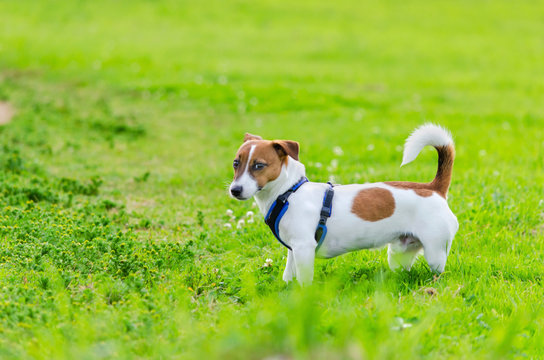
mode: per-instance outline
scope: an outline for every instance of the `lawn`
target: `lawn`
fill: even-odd
[[[544,267],[544,1],[370,1],[300,2],[244,1],[0,1],[0,336],[0,359],[198,358],[251,359],[544,358],[543,281]],[[424,151],[415,162],[400,169],[403,141],[416,126],[426,122],[439,123],[452,131],[458,152],[448,201],[460,224],[444,274],[436,278],[421,257],[410,273],[389,271],[385,249],[358,252],[316,262],[314,285],[304,288],[281,281],[286,253],[265,225],[252,200],[240,203],[227,196],[233,157],[246,131],[271,139],[297,140],[310,181],[346,183],[391,180],[430,181],[436,170],[436,152]]]

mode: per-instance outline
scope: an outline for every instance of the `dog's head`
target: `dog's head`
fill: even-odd
[[[299,145],[296,141],[280,140],[264,140],[259,136],[246,133],[242,144],[237,152],[233,162],[234,174],[234,179],[229,188],[231,196],[239,200],[247,200],[253,196],[270,182],[278,178],[281,173],[283,166],[287,164],[289,156],[298,161],[299,149]]]

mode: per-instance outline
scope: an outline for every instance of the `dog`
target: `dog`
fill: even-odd
[[[444,128],[431,124],[425,124],[414,131],[407,139],[404,148],[402,166],[414,160],[425,146],[434,146],[438,153],[438,169],[434,180],[429,183],[404,182],[398,181],[331,186],[331,184],[308,182],[305,176],[305,167],[299,160],[299,143],[287,140],[264,140],[259,136],[246,133],[242,144],[238,150],[233,163],[234,178],[229,188],[230,195],[237,200],[247,200],[254,197],[259,208],[278,240],[288,248],[287,259],[283,280],[288,283],[295,277],[302,286],[310,284],[313,280],[315,258],[331,258],[351,251],[388,246],[388,265],[393,270],[403,268],[409,271],[421,250],[431,270],[437,273],[443,273],[453,239],[459,227],[457,219],[448,206],[447,195],[451,180],[455,151],[451,134]],[[281,215],[279,220],[269,219],[271,212]]]

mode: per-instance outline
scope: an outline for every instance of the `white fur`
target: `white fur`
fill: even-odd
[[[229,190],[236,186],[242,186],[243,191],[239,198],[242,200],[246,200],[253,196],[258,190],[258,186],[257,182],[250,174],[249,170],[252,158],[256,145],[251,145],[249,153],[246,167],[243,174],[236,180],[230,185]]]
[[[421,126],[412,133],[405,142],[403,160],[401,166],[409,163],[414,160],[425,146],[445,146],[453,143],[452,137],[449,131],[439,126],[430,123]]]
[[[392,187],[384,183],[343,185],[334,187],[334,196],[331,215],[327,223],[328,232],[318,252],[315,251],[317,246],[314,236],[327,184],[310,182],[300,187],[288,200],[290,205],[279,225],[279,236],[293,249],[288,251],[287,262],[283,277],[284,281],[289,282],[295,277],[303,285],[312,283],[315,257],[328,258],[340,255],[350,251],[380,247],[389,244],[388,259],[391,268],[395,269],[401,266],[409,270],[415,258],[421,249],[431,269],[438,272],[443,272],[453,238],[458,229],[458,221],[449,208],[446,200],[437,194],[427,197],[418,196],[414,191]],[[363,189],[374,187],[384,188],[391,192],[395,201],[395,209],[392,216],[375,222],[363,220],[351,211],[355,196]],[[255,198],[263,217],[267,213],[274,200],[297,182],[306,172],[303,164],[289,157],[278,178],[265,185],[263,189],[255,193]],[[405,151],[409,152],[405,159],[414,159],[424,144],[443,145],[451,143],[451,137],[445,130],[433,125],[425,125],[414,132],[407,141]]]

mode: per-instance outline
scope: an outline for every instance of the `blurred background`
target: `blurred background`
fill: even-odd
[[[494,156],[494,146],[507,147],[542,121],[544,47],[542,33],[544,7],[534,2],[475,2],[468,1],[427,3],[423,1],[397,2],[299,2],[290,5],[269,1],[250,2],[118,1],[42,1],[38,3],[2,1],[0,9],[4,15],[0,28],[0,61],[5,79],[22,73],[54,83],[69,82],[79,89],[92,84],[89,102],[99,102],[129,126],[143,127],[157,137],[150,144],[160,157],[168,156],[167,147],[154,144],[179,140],[177,158],[163,165],[175,173],[194,153],[195,141],[214,146],[198,148],[199,156],[214,169],[222,167],[226,151],[232,153],[245,130],[270,138],[290,138],[302,141],[302,155],[315,162],[336,145],[352,147],[355,164],[365,163],[374,168],[383,163],[382,155],[398,163],[401,157],[395,149],[415,126],[428,120],[447,125],[459,139],[459,156],[486,154],[484,165]],[[98,86],[126,94],[131,92],[139,99],[126,102],[101,100]],[[540,153],[540,141],[523,149],[525,155]],[[496,168],[506,161],[521,162],[520,156],[508,152]],[[74,118],[66,115],[63,126],[74,126]],[[367,142],[381,150],[379,156],[367,149]],[[158,105],[153,108],[143,104],[146,100]],[[60,95],[55,102],[70,103]],[[464,144],[476,146],[468,152]],[[95,106],[83,114],[97,111]]]

